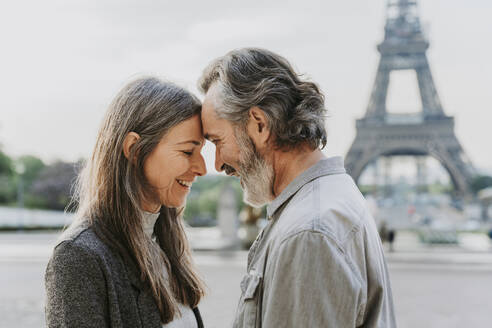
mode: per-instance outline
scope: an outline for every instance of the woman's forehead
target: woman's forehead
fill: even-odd
[[[200,119],[199,115],[196,115],[176,125],[169,130],[163,137],[162,141],[171,143],[177,145],[187,144],[202,145],[204,141]]]

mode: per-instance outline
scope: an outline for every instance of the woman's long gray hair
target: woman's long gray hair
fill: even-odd
[[[196,273],[192,263],[190,250],[184,231],[181,218],[182,209],[162,207],[154,229],[157,243],[145,234],[142,225],[143,220],[140,205],[143,199],[148,199],[155,196],[144,174],[144,163],[161,139],[172,127],[200,113],[201,107],[200,101],[192,94],[180,87],[153,77],[139,79],[128,84],[120,91],[109,107],[98,134],[96,144],[91,157],[87,162],[79,177],[74,201],[78,203],[76,218],[68,230],[81,229],[88,226],[92,227],[99,236],[136,264],[140,271],[141,279],[149,284],[154,298],[159,309],[162,323],[168,323],[179,312],[177,301],[195,308],[204,294],[204,285]],[[123,154],[123,143],[126,135],[132,131],[138,133],[141,137],[131,148],[129,160]]]

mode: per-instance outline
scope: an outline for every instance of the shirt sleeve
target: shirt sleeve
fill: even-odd
[[[76,245],[69,241],[65,241],[56,247],[47,267],[45,277],[46,297],[46,324],[48,328],[57,327],[108,327],[107,316],[108,311],[105,279],[96,257],[83,248]]]
[[[360,313],[363,295],[361,279],[354,272],[354,268],[334,241],[324,234],[311,231],[304,231],[287,238],[272,256],[273,262],[269,263],[265,275],[265,279],[262,309],[262,327],[356,327]]]

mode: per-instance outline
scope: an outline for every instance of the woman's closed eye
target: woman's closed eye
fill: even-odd
[[[188,151],[182,151],[185,155],[190,156],[194,153],[193,152],[192,150]]]

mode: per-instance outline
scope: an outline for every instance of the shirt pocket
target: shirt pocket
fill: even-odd
[[[259,318],[261,315],[261,295],[262,275],[252,270],[247,274],[243,278],[240,285],[241,286],[242,294],[235,322],[234,327],[242,327],[247,328],[260,326],[260,322]]]

